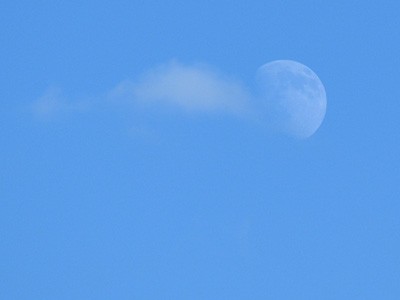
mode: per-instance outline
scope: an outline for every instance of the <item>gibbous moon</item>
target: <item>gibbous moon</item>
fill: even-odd
[[[316,74],[308,67],[300,63],[289,60],[276,60],[268,63],[260,67],[257,73],[257,81],[261,92],[260,99],[260,103],[270,123],[274,129],[298,138],[307,138],[313,135],[318,129],[322,123],[325,116],[327,103],[325,88]]]

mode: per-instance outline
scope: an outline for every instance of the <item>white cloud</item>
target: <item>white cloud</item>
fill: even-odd
[[[250,95],[240,82],[226,76],[207,66],[201,64],[187,65],[175,61],[149,70],[136,81],[128,80],[123,81],[107,93],[107,98],[114,101],[125,102],[125,105],[129,104],[149,108],[175,108],[187,112],[218,113],[226,113],[238,116],[244,116],[250,112]],[[73,112],[82,112],[93,106],[101,106],[105,97],[92,97],[92,101],[71,101],[65,97],[60,89],[51,87],[33,104],[32,111],[39,118],[51,118],[57,115]]]
[[[126,81],[119,84],[109,95],[113,98],[119,97],[119,98],[132,100],[138,104],[148,105],[171,106],[179,108],[185,111],[200,112],[220,112],[236,114],[240,115],[245,114],[248,110],[250,96],[246,90],[239,82],[227,77],[204,65],[184,65],[177,62],[173,62],[148,71],[138,82]]]

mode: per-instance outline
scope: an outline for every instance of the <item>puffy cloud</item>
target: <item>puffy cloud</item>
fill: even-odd
[[[116,97],[133,100],[138,104],[148,105],[171,106],[179,108],[185,111],[202,112],[219,112],[237,114],[239,115],[247,113],[250,96],[247,91],[239,82],[227,77],[204,65],[184,65],[177,62],[173,62],[148,71],[138,82],[126,81],[122,82],[110,93],[111,97]]]

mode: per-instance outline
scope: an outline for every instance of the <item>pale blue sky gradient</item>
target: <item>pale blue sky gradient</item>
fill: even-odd
[[[400,59],[399,21],[400,5],[397,1],[105,1],[17,1],[1,1],[0,10],[0,299],[352,299],[399,299],[400,295],[400,146],[399,97]],[[186,65],[207,64],[228,78],[254,92],[256,70],[263,64],[276,59],[294,59],[312,68],[324,84],[328,99],[327,114],[322,126],[309,140],[297,140],[267,132],[257,123],[222,111],[192,112],[161,106],[143,107],[127,99],[111,99],[109,93],[123,82],[136,82],[151,69],[174,60]],[[54,106],[35,106],[41,100]]]

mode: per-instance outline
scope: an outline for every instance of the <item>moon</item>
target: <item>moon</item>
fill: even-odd
[[[318,130],[324,119],[327,105],[327,101],[325,89],[321,81],[315,73],[308,67],[298,62],[290,60],[277,60],[265,64],[260,67],[257,72],[257,80],[260,90],[260,101],[261,109],[265,114],[270,126],[276,130],[297,138],[304,139],[312,136]]]

